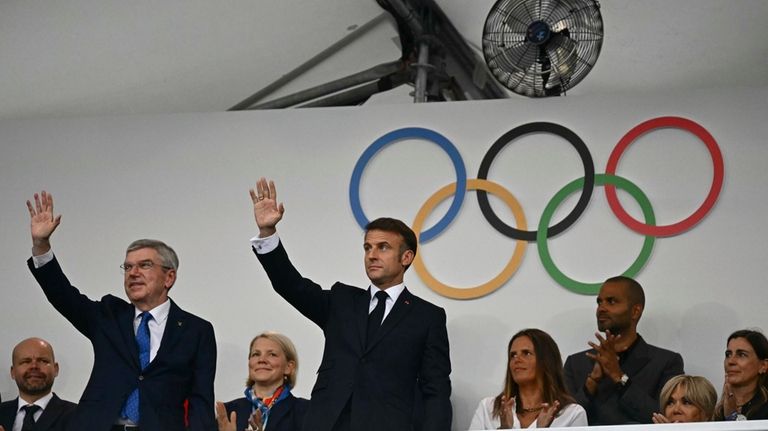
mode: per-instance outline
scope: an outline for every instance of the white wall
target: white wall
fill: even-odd
[[[10,349],[22,338],[39,335],[53,343],[62,369],[54,389],[65,398],[77,400],[89,374],[93,356],[88,342],[48,305],[23,263],[31,253],[25,200],[42,188],[52,192],[63,221],[53,239],[54,249],[72,282],[94,299],[108,293],[122,295],[120,270],[126,244],[142,236],[166,240],[181,256],[179,279],[171,294],[178,305],[215,323],[219,351],[216,396],[225,401],[239,396],[246,373],[247,343],[254,334],[267,328],[284,332],[296,342],[302,360],[297,393],[308,397],[322,352],[322,333],[275,294],[249,248],[248,238],[256,233],[247,189],[262,175],[274,178],[287,212],[278,229],[293,260],[304,274],[325,285],[337,280],[364,286],[367,281],[362,267],[361,232],[350,211],[347,192],[352,169],[360,154],[378,137],[397,128],[415,126],[433,129],[452,141],[463,157],[469,178],[474,178],[487,148],[506,131],[530,121],[553,121],[574,130],[589,147],[598,173],[602,173],[611,151],[623,134],[642,121],[662,115],[679,115],[700,123],[717,139],[725,160],[725,183],[715,209],[698,225],[681,235],[657,239],[650,261],[638,276],[649,300],[639,330],[649,342],[682,352],[688,373],[703,374],[720,386],[722,353],[726,334],[744,327],[766,327],[764,289],[766,186],[768,88],[633,98],[575,97],[528,102],[500,101],[358,108],[61,120],[0,122],[0,233],[4,246],[0,251],[3,297],[0,313],[5,328],[0,336],[0,364],[10,365]],[[443,297],[428,289],[413,270],[405,278],[411,291],[447,309],[453,369],[455,429],[466,428],[479,398],[500,391],[508,337],[523,327],[539,327],[551,333],[565,355],[585,348],[595,330],[594,297],[575,294],[556,284],[544,270],[532,242],[517,273],[499,290],[480,299],[461,301]],[[623,157],[618,172],[638,185],[651,198],[659,225],[687,217],[703,200],[713,176],[710,158],[703,144],[684,131],[661,130],[642,137]],[[368,217],[391,215],[411,222],[424,201],[440,187],[455,180],[449,159],[434,144],[410,140],[387,147],[368,165],[360,191]],[[643,238],[620,224],[605,202],[602,188],[596,188],[588,209],[573,227],[548,243],[556,264],[573,278],[596,282],[623,271],[639,252]],[[459,216],[443,234],[420,249],[431,273],[444,282],[464,286],[481,283],[496,275],[512,253],[514,242],[493,230],[480,213],[474,193],[468,192]],[[520,199],[530,226],[535,226],[545,205],[558,189],[583,173],[579,158],[565,141],[542,134],[511,143],[496,159],[489,176]],[[16,395],[14,383],[7,377],[0,377],[0,392],[5,400]],[[430,225],[446,211],[445,203],[432,213]],[[639,211],[627,196],[621,200],[634,214]],[[575,201],[571,198],[558,213],[558,221]],[[511,221],[501,204],[493,207]]]

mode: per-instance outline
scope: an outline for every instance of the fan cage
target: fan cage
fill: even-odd
[[[515,93],[531,97],[542,97],[562,94],[580,82],[594,66],[601,50],[603,35],[603,25],[599,3],[594,0],[499,0],[491,9],[485,23],[482,43],[485,60],[494,77],[506,87]],[[528,38],[528,32],[533,23],[545,23],[550,31],[549,39],[538,45]]]

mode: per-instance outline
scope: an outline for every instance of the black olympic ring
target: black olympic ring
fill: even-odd
[[[571,212],[558,223],[548,229],[547,238],[555,236],[564,231],[574,223],[584,211],[589,203],[595,182],[595,170],[591,154],[582,139],[571,130],[558,124],[547,122],[534,122],[519,126],[502,135],[491,147],[483,158],[477,175],[478,179],[487,180],[490,167],[494,159],[507,144],[520,137],[529,134],[539,132],[550,133],[562,137],[574,147],[581,157],[584,168],[584,185],[580,198]],[[537,240],[537,231],[526,231],[517,229],[504,223],[494,212],[490,205],[486,190],[476,190],[479,205],[482,213],[488,222],[500,233],[510,238],[532,242]]]

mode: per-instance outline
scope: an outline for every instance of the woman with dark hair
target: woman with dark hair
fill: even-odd
[[[717,400],[716,390],[709,380],[701,376],[679,375],[668,380],[661,390],[660,403],[661,413],[654,413],[652,419],[654,423],[706,422],[711,421]]]
[[[490,429],[533,428],[583,426],[588,425],[586,412],[568,393],[564,383],[562,359],[557,345],[547,333],[538,329],[524,329],[513,336],[508,344],[507,353],[508,361],[503,391],[495,397],[489,397],[481,400],[470,425],[471,430]]]
[[[264,431],[289,431],[300,430],[309,404],[308,400],[295,397],[290,392],[295,384],[298,367],[298,359],[296,350],[290,339],[284,335],[273,332],[266,332],[256,336],[250,343],[248,359],[248,378],[246,382],[245,397],[225,403],[216,402],[218,427],[219,431],[241,431],[245,430]]]
[[[758,331],[745,329],[734,332],[728,338],[724,361],[725,377],[722,395],[715,409],[714,420],[749,420],[768,419],[768,340],[765,335]]]

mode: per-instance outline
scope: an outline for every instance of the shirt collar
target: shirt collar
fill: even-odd
[[[17,413],[23,407],[30,404],[34,404],[42,408],[40,409],[44,411],[53,396],[53,392],[49,392],[48,394],[35,401],[34,403],[29,403],[22,398],[20,394],[18,398]]]
[[[393,301],[396,302],[402,292],[404,291],[405,287],[404,283],[400,283],[400,284],[390,287],[384,290]],[[373,285],[370,285],[369,292],[370,297],[370,301],[372,301],[378,291],[383,290]]]
[[[154,321],[159,324],[163,324],[167,320],[170,308],[171,301],[168,298],[166,301],[152,309],[148,311],[151,314]],[[142,311],[135,307],[135,312],[134,319],[138,319]]]

